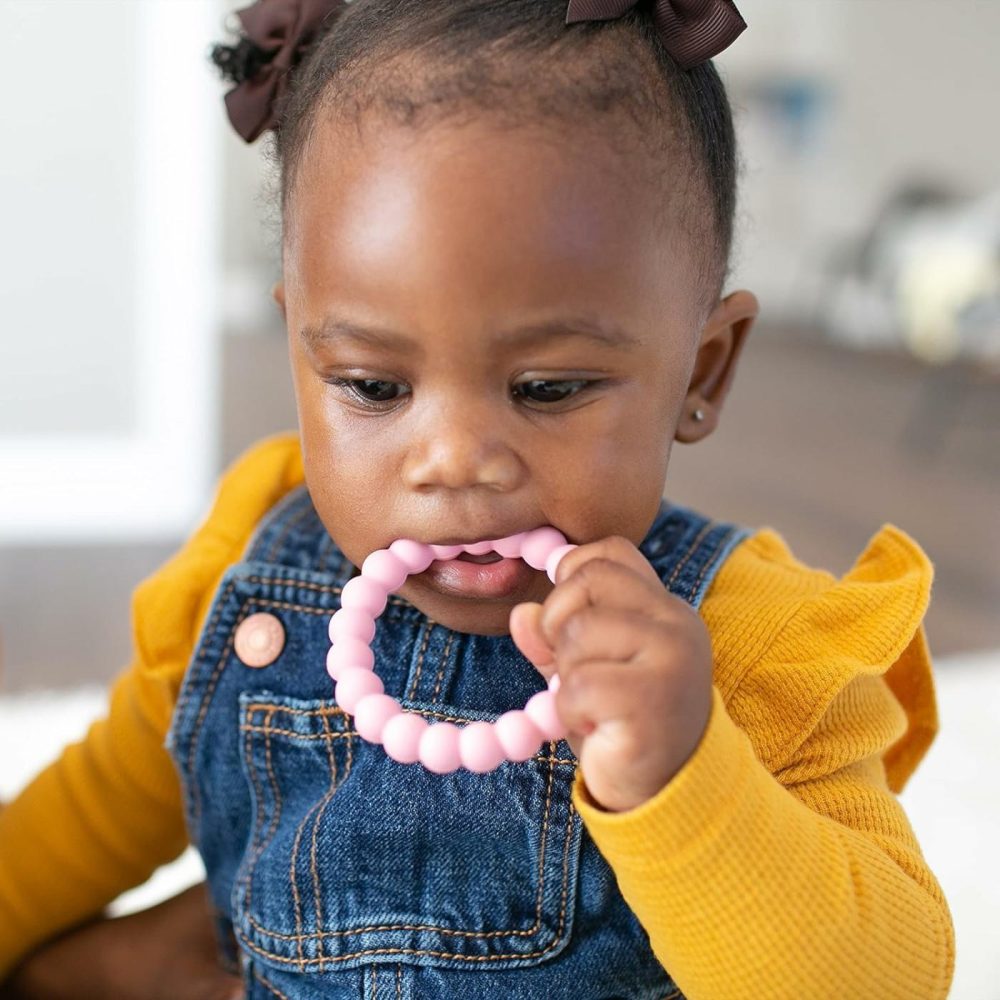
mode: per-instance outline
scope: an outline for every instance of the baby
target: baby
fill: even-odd
[[[937,725],[923,626],[932,570],[918,546],[886,525],[842,580],[800,564],[772,530],[751,532],[661,500],[673,442],[699,442],[714,430],[759,303],[748,291],[725,291],[735,206],[736,152],[728,99],[711,59],[745,27],[729,0],[570,0],[336,0],[262,0],[240,14],[246,37],[214,55],[237,85],[226,98],[231,122],[249,142],[272,127],[280,181],[283,277],[273,292],[286,320],[300,431],[257,444],[225,474],[209,517],[180,553],[135,593],[135,661],[115,685],[109,715],[0,814],[0,974],[195,842],[205,862],[220,942],[249,997],[738,998],[946,997],[954,945],[947,907],[895,796],[924,753]],[[384,690],[432,726],[488,721],[522,707],[557,671],[556,711],[569,736],[487,773],[434,774],[361,738],[325,670],[330,616],[367,555],[400,539],[465,548],[548,524],[574,544],[551,580],[519,559],[481,552],[437,560],[402,583],[378,621],[371,647]]]

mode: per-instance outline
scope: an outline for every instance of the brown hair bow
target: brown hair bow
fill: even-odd
[[[274,113],[276,105],[286,89],[288,73],[297,64],[327,18],[335,19],[346,5],[346,0],[258,0],[255,5],[236,11],[246,36],[268,59],[257,71],[226,94],[225,102],[229,119],[236,131],[249,143],[275,124]]]
[[[666,49],[678,64],[686,70],[710,59],[728,47],[745,28],[746,24],[731,0],[655,0],[654,21],[659,36]],[[566,24],[590,20],[610,20],[620,17],[637,5],[640,0],[569,0]]]

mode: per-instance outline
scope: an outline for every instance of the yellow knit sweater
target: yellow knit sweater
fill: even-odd
[[[892,525],[883,527],[843,579],[803,566],[773,531],[761,530],[738,546],[719,572],[700,609],[713,641],[716,665],[713,713],[699,747],[677,776],[655,797],[628,813],[608,814],[594,804],[578,775],[573,799],[591,836],[616,873],[621,891],[649,935],[654,952],[690,1000],[857,998],[932,1000],[946,996],[953,968],[953,931],[947,906],[895,797],[937,732],[936,707],[922,622],[931,587],[932,567],[917,545]],[[207,521],[174,558],[137,588],[133,602],[135,657],[113,687],[109,713],[0,813],[0,979],[28,949],[100,908],[182,851],[187,842],[177,775],[163,744],[181,681],[218,580],[227,566],[238,560],[258,520],[283,494],[304,480],[297,437],[284,434],[258,444],[225,474]]]

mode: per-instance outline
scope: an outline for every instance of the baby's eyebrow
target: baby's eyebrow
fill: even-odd
[[[300,332],[301,338],[309,349],[316,349],[332,342],[343,340],[353,341],[375,347],[390,348],[400,353],[417,354],[423,353],[419,341],[385,328],[374,326],[368,327],[334,315],[328,315],[321,323],[319,327],[305,325]]]
[[[590,318],[578,316],[551,320],[511,329],[497,334],[497,342],[503,347],[527,347],[541,341],[549,341],[555,339],[583,338],[598,342],[604,345],[621,348],[632,348],[640,345],[641,341],[619,325]]]
[[[586,317],[576,317],[552,319],[496,332],[493,337],[493,347],[500,351],[532,346],[540,342],[562,339],[584,338],[607,346],[629,349],[640,345],[641,341],[619,325]],[[334,341],[347,340],[393,350],[399,353],[418,355],[423,354],[423,347],[419,339],[380,326],[366,326],[335,315],[328,315],[318,327],[304,326],[299,334],[309,349],[315,349]]]

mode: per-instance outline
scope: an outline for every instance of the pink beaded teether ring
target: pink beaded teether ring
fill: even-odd
[[[418,713],[404,711],[398,700],[384,693],[384,684],[375,672],[371,642],[375,633],[375,619],[384,612],[389,594],[399,588],[408,576],[425,571],[434,560],[453,560],[464,552],[480,556],[494,551],[505,558],[521,558],[535,569],[545,571],[554,584],[557,564],[574,547],[553,527],[542,527],[494,541],[483,541],[461,545],[429,545],[402,538],[370,554],[361,565],[361,575],[348,581],[341,594],[341,608],[330,617],[329,634],[332,644],[326,659],[327,671],[335,683],[335,697],[342,710],[354,716],[355,728],[365,740],[382,744],[389,757],[403,764],[419,761],[433,773],[448,774],[463,766],[477,773],[487,773],[506,761],[521,762],[535,755],[542,742],[561,738],[566,734],[555,710],[555,694],[560,679],[554,674],[546,689],[533,695],[522,709],[505,712],[493,723],[475,721],[461,727],[448,722],[430,724]]]

